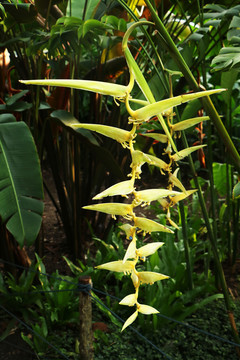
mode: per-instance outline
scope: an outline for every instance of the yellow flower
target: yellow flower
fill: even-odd
[[[171,126],[171,127],[174,132],[179,131],[181,131],[189,128],[201,122],[206,121],[210,119],[208,116],[205,116],[201,117],[197,117],[182,121],[175,124]]]
[[[120,305],[133,306],[137,303],[137,291],[136,293],[125,296],[119,303]]]
[[[161,242],[154,242],[143,246],[142,247],[137,249],[136,252],[136,253],[139,257],[144,259],[144,258],[153,254],[165,243]]]
[[[125,274],[131,273],[132,271],[135,267],[136,261],[126,261],[124,264],[122,260],[119,260],[117,261],[110,262],[96,266],[97,269],[110,270],[108,271],[122,272]]]
[[[110,95],[114,97],[123,98],[125,97],[127,92],[129,92],[129,87],[117,84],[98,81],[87,80],[55,79],[46,79],[44,80],[20,80],[21,83],[33,85],[42,85],[66,87],[71,88],[90,91],[93,92],[105,95]]]
[[[177,177],[177,174],[179,170],[179,168],[177,168],[174,172],[173,174],[169,173],[169,182],[173,184],[173,185],[177,187],[181,190],[186,194],[186,190],[182,183],[180,181]],[[180,195],[179,193],[175,195]]]
[[[130,243],[125,254],[123,261],[124,264],[126,260],[130,258],[136,258],[136,239],[133,239]]]
[[[130,141],[135,137],[135,133],[131,131],[127,131],[119,128],[105,125],[93,124],[76,123],[78,122],[74,123],[71,123],[69,126],[74,129],[85,129],[96,132],[119,142],[124,148],[129,146],[128,145],[129,141]],[[65,124],[68,125],[68,123]]]
[[[157,281],[167,279],[170,277],[159,273],[146,271],[143,271],[138,273],[138,277],[140,281],[140,283],[150,284],[150,285]]]
[[[199,145],[191,147],[190,147],[182,150],[177,153],[175,153],[172,157],[171,155],[171,159],[177,162],[177,161],[181,160],[192,153],[193,152],[201,148],[207,146],[205,145]]]
[[[155,314],[159,313],[160,312],[151,306],[142,304],[140,304],[138,302],[137,307],[138,312],[139,312],[146,315]]]
[[[147,190],[138,191],[134,192],[135,200],[136,198],[137,203],[142,203],[149,204],[153,201],[155,201],[168,196],[180,195],[180,193],[179,192],[165,189],[145,189]]]
[[[108,196],[112,196],[119,195],[125,196],[128,194],[132,193],[134,190],[134,179],[129,180],[123,181],[112,186],[100,193],[93,198],[93,200],[98,200]]]
[[[116,214],[124,217],[128,219],[134,216],[133,211],[133,206],[132,204],[114,203],[100,203],[102,204],[97,204],[85,206],[82,208],[88,210],[98,211],[112,215],[115,219]]]
[[[121,330],[121,332],[127,327],[133,323],[137,317],[138,315],[138,311],[135,311],[126,321],[123,326]]]
[[[158,232],[164,232],[173,233],[173,231],[165,226],[154,221],[143,217],[135,217],[134,219],[134,223],[136,227],[137,227],[145,233]]]
[[[145,106],[135,111],[131,110],[131,114],[130,112],[131,118],[133,123],[141,123],[144,121],[146,121],[152,117],[159,114],[169,110],[170,109],[183,103],[185,103],[192,100],[224,91],[226,90],[224,89],[213,89],[215,90],[200,91],[202,92],[192,93],[186,94],[162,100]]]

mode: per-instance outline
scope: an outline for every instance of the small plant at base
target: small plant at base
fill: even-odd
[[[130,180],[123,181],[114,185],[97,195],[92,199],[97,200],[107,197],[120,195],[126,198],[129,194],[133,195],[132,203],[101,203],[82,207],[87,210],[99,211],[110,215],[114,218],[120,215],[130,222],[120,226],[130,242],[123,259],[99,265],[95,268],[125,273],[130,275],[134,286],[135,292],[123,298],[119,304],[132,307],[136,305],[136,310],[126,321],[122,327],[122,331],[136,320],[139,312],[147,315],[159,313],[155,308],[138,302],[139,289],[141,284],[152,284],[157,281],[167,279],[168,275],[147,271],[138,271],[136,267],[139,261],[144,261],[146,257],[155,253],[163,244],[162,242],[149,243],[137,249],[137,233],[165,232],[174,233],[171,229],[166,226],[144,217],[135,216],[134,207],[147,205],[156,200],[160,201],[167,210],[167,219],[169,224],[177,228],[178,227],[170,218],[170,207],[190,195],[194,191],[187,191],[177,177],[178,168],[172,173],[173,166],[180,160],[202,147],[203,145],[187,148],[178,152],[173,139],[173,133],[194,126],[196,119],[190,119],[172,126],[173,114],[173,107],[189,101],[223,91],[220,89],[187,94],[170,98],[156,102],[154,97],[145,79],[133,57],[127,45],[128,39],[135,27],[142,25],[149,25],[149,22],[143,21],[131,25],[124,36],[122,46],[127,62],[130,74],[130,80],[127,86],[94,81],[76,80],[39,80],[21,81],[26,84],[64,86],[92,91],[105,95],[110,95],[119,101],[124,102],[129,115],[129,124],[132,124],[132,130],[128,131],[114,127],[94,124],[72,123],[68,125],[75,130],[81,128],[96,132],[120,142],[122,146],[130,151],[132,161],[131,166]],[[165,133],[164,137],[166,144],[165,152],[169,157],[169,164],[154,156],[146,154],[134,148],[135,140],[139,126],[154,116],[157,116]],[[140,179],[141,167],[145,162],[159,168],[162,173],[167,172],[169,176],[169,189],[149,189],[141,191],[135,191],[135,180]],[[147,101],[140,102],[143,106],[136,110],[131,109],[130,102],[140,103],[138,99],[132,99],[130,95],[136,80]],[[181,192],[172,190],[175,185]],[[208,119],[204,118],[198,118],[199,122]],[[163,119],[163,114],[167,116],[167,121]]]

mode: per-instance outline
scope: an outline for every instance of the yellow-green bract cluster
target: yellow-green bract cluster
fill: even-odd
[[[149,204],[153,201],[158,201],[167,211],[167,221],[173,227],[178,228],[177,224],[170,217],[170,207],[192,194],[195,190],[187,191],[177,176],[179,168],[172,172],[173,165],[202,146],[195,146],[178,151],[173,140],[173,134],[186,129],[202,121],[210,120],[206,117],[189,119],[172,125],[173,111],[173,107],[189,101],[223,91],[223,89],[213,90],[187,94],[170,98],[156,102],[145,80],[127,46],[127,42],[131,32],[139,24],[134,24],[128,30],[123,40],[123,47],[130,73],[130,80],[127,86],[102,82],[82,80],[39,80],[21,81],[27,84],[58,86],[63,86],[95,92],[104,95],[110,95],[119,100],[125,102],[126,108],[129,114],[129,124],[133,124],[130,131],[110,126],[94,124],[72,123],[68,125],[75,129],[82,128],[93,131],[117,141],[125,148],[129,150],[131,158],[131,169],[128,180],[120,182],[97,194],[93,199],[98,200],[119,195],[126,197],[131,194],[133,199],[131,203],[122,203],[110,202],[84,206],[84,209],[98,211],[108,214],[114,217],[121,216],[129,222],[121,226],[121,228],[130,242],[122,260],[101,264],[97,268],[111,271],[122,272],[131,276],[134,289],[134,293],[128,295],[121,300],[120,304],[132,307],[136,309],[123,325],[122,331],[135,320],[139,312],[147,315],[158,313],[155,308],[138,302],[139,288],[141,284],[152,284],[157,281],[167,279],[167,275],[146,271],[138,271],[136,267],[139,261],[144,261],[146,257],[156,252],[164,244],[160,242],[150,243],[139,248],[137,246],[137,233],[167,232],[174,233],[170,228],[145,217],[138,217],[134,211],[137,206],[144,206]],[[156,140],[166,144],[165,152],[169,157],[169,164],[152,155],[147,154],[134,148],[138,127],[153,116],[157,116],[162,126],[164,134],[153,133],[145,134]],[[148,189],[136,192],[135,180],[141,178],[142,166],[146,163],[158,167],[161,172],[168,175],[169,185],[167,189]],[[131,93],[135,80],[145,96],[146,101],[131,98]],[[130,102],[135,102],[143,106],[136,110],[131,110]],[[167,115],[167,122],[163,118],[163,114]],[[148,24],[146,21],[140,24]],[[178,191],[173,190],[174,186]]]

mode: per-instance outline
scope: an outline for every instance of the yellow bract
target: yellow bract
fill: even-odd
[[[82,208],[88,210],[99,211],[105,213],[110,214],[114,216],[119,215],[124,217],[129,216],[133,216],[133,208],[132,204],[114,203],[100,203],[102,204],[97,204],[85,206]]]
[[[168,196],[180,195],[180,193],[179,192],[165,189],[148,189],[140,191],[135,191],[134,194],[135,198],[139,203],[143,202],[148,204],[152,202]]]
[[[20,80],[20,82],[29,85],[35,85],[65,87],[77,89],[81,90],[85,90],[105,95],[109,95],[120,98],[124,98],[129,90],[128,86],[125,86],[117,84],[98,81],[85,80],[57,79],[47,79],[43,80]]]
[[[146,218],[140,217],[135,217],[134,219],[134,223],[136,227],[137,227],[145,233],[158,232],[164,232],[173,233],[173,231],[165,226],[154,221]]]
[[[115,127],[108,126],[104,125],[93,124],[73,123],[72,122],[71,127],[74,129],[85,129],[97,132],[98,133],[117,141],[123,145],[123,147],[127,147],[128,143],[136,136],[131,132]]]
[[[153,272],[143,271],[138,273],[138,277],[140,281],[140,283],[151,284],[152,284],[157,281],[170,278],[169,277],[169,276],[164,275],[159,273]]]
[[[120,305],[133,306],[136,304],[137,300],[137,294],[135,293],[133,294],[128,295],[122,299],[119,303]]]
[[[124,264],[122,260],[120,260],[116,261],[110,262],[96,266],[97,269],[102,269],[111,271],[128,273],[132,271],[134,269],[136,262],[137,261],[126,261]]]
[[[124,196],[133,192],[134,190],[134,179],[132,179],[130,180],[124,181],[116,184],[110,187],[97,195],[92,199],[94,200],[98,200],[108,196],[113,196],[120,195]]]
[[[146,315],[155,314],[159,313],[159,311],[152,307],[148,305],[141,304],[137,304],[137,310],[141,313],[142,313]]]
[[[162,242],[154,242],[143,246],[135,251],[140,258],[144,258],[153,254],[162,246],[165,244]]]
[[[207,145],[200,145],[196,146],[190,147],[180,151],[177,153],[175,153],[172,157],[171,155],[172,160],[176,161],[176,162],[183,159],[184,158],[189,155],[193,152],[206,146]]]
[[[192,93],[178,96],[159,101],[152,104],[150,104],[139,109],[134,111],[132,110],[130,115],[134,123],[135,122],[140,123],[147,120],[156,115],[160,113],[162,113],[174,107],[192,100],[224,91],[226,90],[224,89],[216,89],[212,90],[209,90],[196,93]]]
[[[173,131],[181,131],[189,128],[201,122],[206,121],[210,119],[208,116],[203,116],[205,117],[197,117],[182,121],[171,126]]]

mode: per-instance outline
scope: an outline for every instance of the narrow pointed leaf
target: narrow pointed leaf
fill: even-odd
[[[177,161],[181,160],[192,153],[193,152],[197,150],[206,146],[207,145],[200,145],[196,146],[190,147],[180,151],[177,153],[176,153],[172,156],[171,156],[173,160],[177,162]]]
[[[210,119],[208,116],[204,116],[202,117],[197,117],[182,121],[173,125],[172,126],[172,130],[175,131],[180,131],[185,130],[201,122],[206,121]]]
[[[57,79],[46,79],[42,80],[40,79],[38,80],[20,80],[20,82],[29,85],[56,86],[65,87],[89,91],[105,95],[110,95],[114,97],[121,97],[119,98],[125,97],[128,90],[127,86],[117,84],[98,81],[87,80]]]
[[[122,195],[123,196],[132,193],[134,190],[134,184],[133,180],[128,180],[116,184],[110,187],[97,195],[92,199],[94,200],[98,200],[108,196]]]
[[[164,232],[173,233],[173,231],[165,226],[154,221],[146,218],[140,217],[135,217],[134,222],[136,227],[147,233],[156,232]]]
[[[135,311],[126,321],[123,326],[121,330],[121,332],[134,322],[138,315],[138,311]]]

